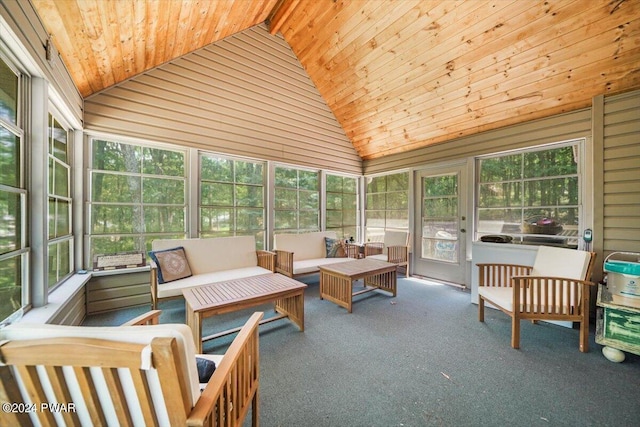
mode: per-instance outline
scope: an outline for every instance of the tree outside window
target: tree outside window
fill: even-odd
[[[326,229],[336,231],[337,236],[342,239],[357,238],[357,217],[358,213],[357,192],[357,178],[327,174],[326,179]]]
[[[90,214],[90,255],[92,260],[95,255],[137,251],[149,252],[153,239],[166,238],[186,238],[187,203],[186,152],[130,144],[114,141],[94,139],[92,143]]]
[[[215,237],[245,235],[255,235],[257,249],[265,249],[265,196],[264,192],[265,166],[264,162],[256,162],[230,159],[203,154],[200,158],[200,224],[199,233],[200,237]]]
[[[408,230],[408,204],[409,176],[408,172],[399,173],[366,178],[366,211],[365,209],[366,222],[365,227],[366,241],[382,241],[384,236],[384,229],[393,229]]]
[[[276,166],[275,171],[274,231],[282,233],[297,233],[318,231],[320,226],[319,219],[319,172]]]
[[[579,147],[577,141],[563,146],[482,158],[478,160],[477,234],[477,238],[489,234],[507,234],[524,243],[576,246],[579,227],[580,209],[580,179],[578,163]]]
[[[26,207],[27,191],[25,187],[24,170],[25,155],[23,141],[24,130],[18,120],[21,115],[20,89],[21,81],[19,74],[13,71],[6,62],[0,59],[0,320],[5,319],[23,307],[27,301],[28,285],[26,271],[28,267],[28,250],[27,243],[28,227]]]

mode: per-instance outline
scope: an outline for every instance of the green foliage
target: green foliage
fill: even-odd
[[[0,126],[0,169],[2,172],[0,175],[0,184],[17,188],[20,188],[20,166],[22,160],[20,154],[20,142],[19,138],[3,126]]]
[[[478,233],[492,230],[494,226],[502,224],[502,231],[517,234],[523,232],[522,223],[541,218],[550,218],[563,226],[577,227],[579,215],[579,183],[577,161],[577,145],[520,153],[487,159],[482,159],[479,163],[479,172],[480,180],[478,192]]]
[[[21,249],[21,229],[22,225],[21,220],[22,216],[21,201],[21,194],[0,190],[0,254],[5,254],[16,250]]]

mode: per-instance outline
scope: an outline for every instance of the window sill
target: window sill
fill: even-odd
[[[67,302],[76,294],[82,290],[87,282],[91,279],[92,275],[89,273],[87,274],[75,274],[68,279],[63,283],[49,295],[48,302],[45,306],[30,309],[22,318],[19,322],[38,323],[48,323],[65,307]]]

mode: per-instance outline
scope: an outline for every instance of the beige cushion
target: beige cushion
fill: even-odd
[[[367,259],[376,259],[382,261],[388,262],[388,256],[386,252],[384,252],[386,253],[367,256]]]
[[[486,298],[500,307],[510,312],[514,311],[513,310],[513,293],[512,295],[513,288],[509,287],[490,287],[480,286],[478,289],[478,294]]]
[[[571,306],[569,302],[572,295],[565,294],[562,299],[565,303],[564,305],[549,305],[548,302],[553,301],[559,301],[559,295],[555,295],[555,298],[551,298],[545,294],[546,289],[543,289],[543,296],[540,300],[536,291],[533,295],[533,301],[526,305],[522,304],[522,300],[524,300],[524,294],[521,294],[520,312],[532,312],[539,300],[543,302],[540,308],[543,312],[550,310],[558,314],[571,314],[570,311]],[[478,294],[509,312],[513,312],[513,288],[509,287],[479,287]]]
[[[196,365],[195,346],[190,328],[183,324],[167,324],[143,326],[95,327],[17,323],[8,326],[0,330],[0,340],[16,340],[37,339],[59,337],[72,337],[95,338],[148,345],[155,337],[168,337],[175,338],[180,352],[184,355],[185,364],[181,367],[182,373],[188,382],[189,399],[194,405],[200,394],[200,387]],[[149,369],[146,376],[150,382],[150,391],[155,395],[154,400],[162,401],[160,385],[155,369]],[[159,418],[160,425],[165,425],[169,422],[165,411],[160,411]],[[116,420],[112,407],[107,416],[108,420]],[[124,376],[120,379],[126,382],[131,380],[129,376]],[[96,380],[96,385],[99,393],[101,384],[100,380]],[[143,420],[139,418],[136,424],[143,425]],[[99,376],[100,370],[96,370],[94,374]],[[142,414],[133,414],[136,418]],[[140,362],[144,365],[145,361]]]
[[[581,280],[585,280],[586,275],[591,256],[589,252],[563,248],[544,246],[539,246],[530,276],[560,277]]]
[[[326,257],[326,252],[325,237],[337,239],[336,231],[323,231],[297,234],[274,234],[274,248],[277,250],[282,250],[294,253],[293,257],[294,261],[324,258]]]
[[[157,239],[152,242],[152,250],[154,251],[182,246],[185,250],[191,271],[194,275],[257,266],[256,242],[254,236],[234,236],[228,237],[197,239]]]
[[[409,234],[407,231],[399,231],[385,230],[384,239],[383,241],[385,249],[386,254],[386,249],[390,246],[408,246],[408,242]]]
[[[293,262],[293,274],[295,275],[318,272],[320,266],[338,263],[343,262],[353,261],[354,258],[321,258],[296,261]]]
[[[256,266],[252,267],[239,268],[215,272],[199,274],[187,278],[164,284],[158,285],[158,297],[163,298],[182,295],[182,290],[187,288],[216,283],[229,280],[232,280],[272,273],[270,270]]]

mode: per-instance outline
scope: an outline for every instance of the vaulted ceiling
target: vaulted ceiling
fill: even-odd
[[[280,32],[298,58],[362,159],[373,159],[480,132],[590,106],[593,96],[640,88],[640,0],[549,0],[545,1],[473,0],[140,0],[31,0],[83,97],[87,97],[190,52],[266,21],[272,33]]]

